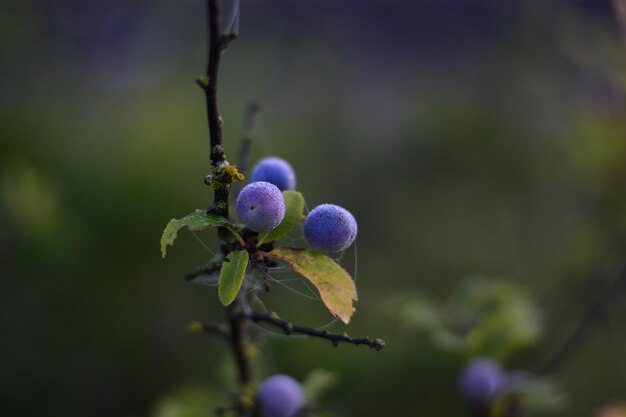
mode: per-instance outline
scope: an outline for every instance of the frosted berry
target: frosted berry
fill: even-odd
[[[258,395],[258,403],[262,417],[296,417],[300,412],[306,403],[306,399],[305,394],[300,384],[292,377],[285,375],[275,375],[266,379],[259,388]]]
[[[288,162],[283,159],[276,157],[269,157],[261,160],[255,165],[252,171],[251,181],[254,182],[263,181],[271,183],[278,187],[282,191],[295,189],[296,185],[296,178],[294,170]]]
[[[357,225],[356,221],[351,213],[345,209],[339,206],[331,204],[323,204],[314,208],[307,217],[304,223],[304,232],[307,242],[315,249],[326,252],[336,252],[344,250],[354,242],[357,234]]]
[[[480,357],[472,360],[466,364],[459,378],[459,390],[462,397],[470,403],[477,404],[488,404],[498,396],[507,385],[507,377],[500,366],[495,360],[485,357]]]
[[[238,214],[245,226],[254,231],[259,232],[268,231],[278,226],[284,218],[285,212],[285,205],[283,196],[280,190],[274,185],[267,182],[254,182],[244,187],[240,192],[236,202],[236,206]]]

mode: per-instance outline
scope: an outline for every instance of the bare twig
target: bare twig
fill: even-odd
[[[226,162],[222,137],[222,127],[223,121],[219,112],[217,96],[217,90],[220,60],[223,51],[237,35],[231,34],[221,34],[220,21],[220,0],[207,0],[208,41],[209,47],[207,68],[205,77],[197,80],[197,84],[204,90],[206,103],[210,138],[210,157],[214,173],[222,174],[221,170]],[[214,204],[211,209],[221,216],[228,218],[228,201],[230,184],[214,187]],[[220,239],[225,240],[223,230],[219,230]]]
[[[226,307],[226,313],[230,328],[230,341],[237,364],[240,384],[246,387],[253,379],[253,367],[249,354],[247,328],[246,321],[240,316],[241,292],[232,304]]]
[[[221,267],[220,263],[210,265],[197,268],[196,270],[186,274],[185,276],[185,280],[193,282],[197,278],[202,276],[209,275],[219,274]]]
[[[225,338],[228,340],[230,337],[230,333],[228,325],[223,323],[209,323],[191,322],[188,326],[188,328],[191,332],[198,333],[200,332],[208,334],[217,335]]]
[[[264,323],[272,325],[281,329],[286,335],[290,335],[296,333],[329,340],[335,347],[341,343],[345,343],[357,345],[365,345],[378,351],[385,347],[385,341],[381,339],[370,339],[369,337],[361,338],[355,338],[351,337],[346,334],[339,334],[331,333],[325,330],[320,330],[299,325],[280,319],[268,313],[248,312],[242,312],[240,316],[256,323]]]
[[[219,68],[222,49],[220,37],[220,17],[219,0],[207,0],[207,19],[209,24],[208,39],[209,46],[208,61],[204,88],[207,108],[207,114],[210,134],[211,154],[211,160],[213,165],[217,165],[225,160],[223,147],[222,134],[222,121],[219,112],[217,100],[217,88]]]

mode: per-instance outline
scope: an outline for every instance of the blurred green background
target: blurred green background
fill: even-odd
[[[329,201],[351,209],[358,221],[358,311],[349,327],[336,323],[331,330],[386,339],[388,347],[380,352],[347,345],[334,348],[325,341],[270,337],[263,348],[261,376],[281,371],[302,379],[314,368],[336,372],[338,382],[319,405],[332,416],[462,416],[465,410],[456,392],[457,373],[468,356],[490,354],[500,358],[507,368],[541,372],[578,328],[581,336],[547,372],[564,397],[550,415],[591,417],[604,404],[626,400],[626,312],[623,294],[613,283],[626,265],[626,53],[611,1],[306,1],[242,0],[240,36],[224,56],[219,90],[226,152],[233,160],[238,150],[244,108],[255,98],[264,110],[252,160],[275,154],[292,162],[309,207]],[[212,254],[189,233],[183,233],[164,261],[160,257],[159,238],[166,221],[211,204],[212,194],[202,181],[210,166],[204,97],[193,81],[204,71],[206,33],[202,1],[126,1],[102,2],[4,0],[0,7],[0,414],[8,416],[201,416],[226,403],[235,388],[229,352],[222,340],[187,333],[184,326],[191,320],[219,320],[223,314],[214,289],[186,284],[183,275],[206,262]],[[294,322],[320,327],[331,319],[321,304],[276,286],[264,299],[268,307]],[[471,338],[476,321],[449,324],[462,303],[504,317],[486,331],[489,343]],[[474,294],[492,294],[498,302],[466,301]],[[212,231],[197,235],[210,249],[216,246]],[[353,272],[355,251],[348,251],[341,262]]]

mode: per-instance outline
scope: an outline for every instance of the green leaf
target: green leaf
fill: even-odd
[[[174,391],[166,393],[165,396],[158,399],[153,412],[149,415],[152,417],[206,417],[206,410],[214,409],[226,399],[216,394],[216,390],[204,382],[191,382],[176,388]]]
[[[513,389],[523,400],[524,410],[528,412],[528,415],[553,415],[562,410],[566,400],[566,396],[561,387],[557,385],[554,381],[544,377],[535,377],[531,376],[519,382],[517,387]]]
[[[420,294],[408,294],[405,292],[387,296],[383,304],[383,312],[393,321],[411,330],[427,332],[440,328],[443,321],[441,309],[430,297]]]
[[[183,227],[187,227],[193,231],[200,231],[210,226],[220,226],[229,228],[235,235],[234,225],[227,219],[214,213],[198,209],[192,213],[181,219],[171,219],[166,226],[161,237],[161,249],[162,257],[164,258],[166,254],[167,246],[173,244],[177,236],[178,231]]]
[[[337,373],[318,368],[310,371],[307,375],[302,385],[309,403],[314,403],[318,402],[324,393],[336,385],[339,379]]]
[[[470,324],[458,327],[449,322],[451,328],[464,338],[466,345],[464,354],[470,357],[480,355],[492,356],[503,361],[524,349],[535,344],[541,334],[541,323],[539,313],[529,296],[523,289],[507,281],[494,281],[488,280],[483,277],[477,277],[460,288],[456,296],[448,303],[446,315],[450,317],[455,317],[457,322]]]
[[[357,300],[357,293],[355,283],[347,271],[323,253],[311,250],[288,248],[277,248],[267,255],[283,260],[294,270],[309,280],[318,289],[322,300],[333,316],[338,316],[344,323],[348,324],[354,311],[353,302]]]
[[[223,305],[227,306],[234,301],[241,286],[244,278],[249,258],[249,253],[245,250],[240,250],[229,253],[224,262],[220,273],[219,284],[219,298]]]
[[[259,234],[259,245],[277,240],[286,234],[296,225],[301,221],[304,208],[304,199],[301,193],[296,191],[284,191],[283,194],[286,210],[284,219],[277,227],[270,231]]]

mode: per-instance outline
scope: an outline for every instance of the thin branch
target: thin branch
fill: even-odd
[[[253,367],[249,354],[247,328],[245,319],[242,318],[240,312],[241,298],[241,292],[232,304],[226,307],[226,313],[230,328],[230,340],[232,348],[237,364],[240,384],[246,386],[252,382],[253,378]]]
[[[185,280],[192,282],[199,277],[204,276],[218,274],[221,268],[221,264],[219,263],[209,265],[197,268],[196,270],[186,274],[185,276]]]
[[[227,165],[224,150],[222,136],[222,126],[223,122],[218,108],[217,91],[219,68],[222,53],[232,40],[236,39],[236,35],[231,33],[227,34],[221,34],[220,21],[220,0],[207,0],[208,42],[208,60],[206,74],[204,78],[196,80],[197,84],[204,90],[206,103],[210,140],[210,156],[213,174],[217,174],[221,178],[224,166]],[[220,215],[228,218],[228,203],[230,182],[214,186],[214,203],[211,209]],[[226,240],[223,230],[218,232],[222,241]],[[229,175],[229,180],[233,179]]]
[[[224,167],[225,160],[222,136],[222,120],[219,112],[217,98],[217,89],[220,60],[223,51],[237,35],[231,34],[221,35],[219,0],[207,0],[208,42],[209,47],[206,77],[198,82],[205,92],[211,149],[210,155],[213,169],[218,171]],[[252,363],[249,355],[246,322],[237,316],[241,306],[241,301],[239,297],[226,309],[226,313],[232,350],[238,367],[240,384],[245,388],[252,380]],[[230,184],[214,187],[214,203],[212,210],[224,217],[229,218],[228,204]],[[218,235],[221,241],[221,251],[226,256],[232,248],[227,242],[226,230],[218,227]],[[243,409],[240,414],[245,416],[251,413],[249,409]]]
[[[219,67],[222,49],[220,39],[220,4],[219,0],[208,0],[207,17],[209,24],[209,38],[208,42],[209,46],[208,61],[206,75],[206,86],[204,87],[207,109],[207,114],[210,134],[211,158],[212,164],[216,166],[225,160],[222,139],[222,122],[218,107],[217,98],[217,88]]]
[[[271,314],[254,312],[242,312],[241,316],[255,323],[264,323],[272,325],[281,329],[286,335],[290,335],[296,333],[329,340],[335,347],[341,343],[345,343],[357,345],[365,345],[378,351],[385,347],[385,341],[381,339],[370,339],[369,337],[361,338],[354,338],[344,334],[339,334],[331,333],[325,330],[320,330],[299,325],[280,319]]]
[[[228,340],[230,337],[230,333],[228,325],[223,323],[208,323],[192,322],[188,325],[188,329],[192,332],[197,333],[203,332],[201,333],[216,335],[226,338]]]

